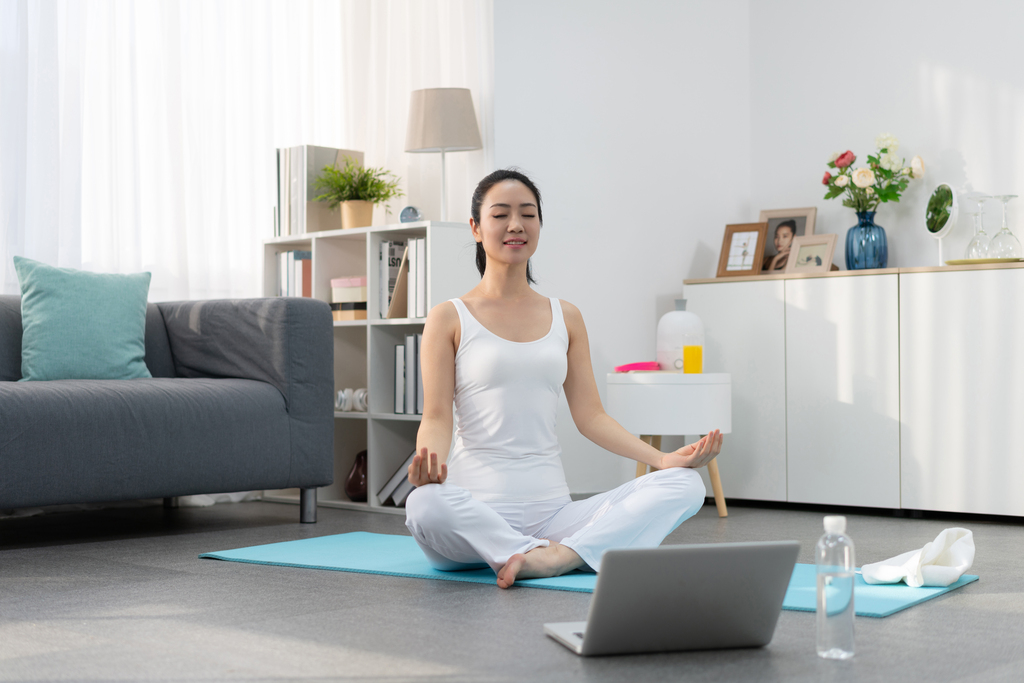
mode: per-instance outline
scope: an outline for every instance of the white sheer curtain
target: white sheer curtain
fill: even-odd
[[[405,154],[404,141],[410,91],[427,87],[468,87],[473,92],[485,150],[448,155],[450,219],[467,221],[469,196],[476,181],[492,167],[493,30],[491,0],[88,0],[0,0],[0,281],[6,294],[19,292],[11,256],[19,254],[55,265],[104,272],[153,271],[150,300],[258,296],[262,239],[272,236],[275,148],[309,143],[363,151],[367,165],[387,167],[401,177],[406,194],[392,208],[414,203],[431,219],[439,216],[440,182],[438,155]],[[374,222],[398,220],[379,209]]]

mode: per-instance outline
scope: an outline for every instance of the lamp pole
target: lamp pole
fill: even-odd
[[[448,221],[447,204],[446,170],[445,159],[445,152],[443,148],[441,151],[441,183],[442,187],[441,200],[441,221]]]

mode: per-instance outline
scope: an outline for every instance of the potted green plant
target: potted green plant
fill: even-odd
[[[332,210],[340,204],[341,210],[341,223],[343,229],[371,226],[373,209],[376,203],[386,203],[403,194],[399,188],[399,178],[383,168],[370,168],[364,167],[351,157],[345,157],[344,165],[340,167],[333,165],[325,167],[313,183],[315,188],[323,193],[314,198],[318,201],[327,202]]]

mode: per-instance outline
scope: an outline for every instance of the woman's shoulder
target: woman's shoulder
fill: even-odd
[[[440,323],[449,322],[458,322],[458,312],[453,301],[447,300],[432,307],[428,313],[427,320]]]

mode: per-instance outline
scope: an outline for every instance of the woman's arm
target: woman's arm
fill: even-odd
[[[697,442],[686,446],[672,453],[665,454],[637,438],[628,432],[604,411],[594,377],[589,348],[589,342],[583,318],[578,308],[567,302],[561,302],[569,338],[567,377],[563,386],[573,420],[580,432],[591,441],[605,449],[617,454],[657,468],[680,467],[698,468],[708,464],[720,451],[723,436],[716,429]]]
[[[409,468],[409,480],[417,487],[429,483],[443,483],[447,477],[446,459],[450,450],[453,421],[452,411],[455,381],[455,355],[459,330],[458,314],[451,302],[445,302],[431,309],[425,323],[420,352],[421,372],[424,390],[424,410],[417,436],[417,454]]]

